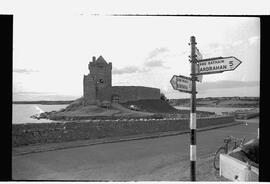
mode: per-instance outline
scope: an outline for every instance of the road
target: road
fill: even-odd
[[[190,138],[188,133],[180,135],[148,139],[103,144],[81,147],[58,150],[22,155],[12,156],[12,180],[97,180],[120,181],[184,181],[189,180],[189,150]],[[243,124],[222,128],[205,131],[197,132],[197,180],[204,181],[208,181],[217,180],[214,176],[214,170],[212,166],[212,158],[214,153],[221,144],[226,136],[232,135],[240,138],[244,136],[249,140],[257,136],[257,129],[259,126],[258,119],[248,120],[247,124]]]

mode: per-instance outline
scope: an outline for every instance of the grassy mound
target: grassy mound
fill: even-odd
[[[69,111],[75,111],[83,108],[83,97],[82,97],[78,99],[77,99],[67,106],[64,111],[66,112]]]
[[[89,119],[93,119],[112,118],[110,119],[116,118],[126,117],[124,118],[139,117],[152,117],[156,118],[171,117],[189,117],[189,110],[179,110],[170,105],[169,103],[163,100],[157,99],[153,99],[133,101],[128,102],[120,104],[111,104],[107,107],[103,107],[99,105],[91,105],[83,106],[83,97],[74,101],[64,109],[58,111],[46,112],[41,114],[41,118],[45,119],[58,120],[66,120]],[[139,107],[139,111],[130,110],[128,106],[133,105]],[[207,112],[201,112],[205,116],[211,115]]]
[[[156,113],[175,113],[180,112],[177,109],[172,106],[167,102],[159,99],[149,99],[145,100],[141,100],[128,102],[121,104],[127,108],[131,105],[135,105],[141,109],[142,111]]]
[[[69,112],[73,114],[80,113],[78,114],[85,113],[89,114],[94,113],[99,113],[104,111],[113,110],[117,110],[115,109],[125,112],[133,112],[127,108],[131,105],[135,105],[139,107],[143,112],[160,113],[174,113],[178,112],[178,110],[171,106],[168,102],[161,100],[157,99],[153,99],[133,101],[128,102],[117,105],[112,106],[109,108],[103,108],[93,105],[83,106],[83,97],[81,97],[73,102],[69,105],[62,111],[67,112]],[[138,113],[139,112],[133,111],[134,113]],[[122,106],[120,107],[117,106]]]
[[[147,117],[153,115],[153,114],[154,113],[133,111],[125,107],[120,104],[111,104],[107,107],[103,107],[102,105],[90,105],[84,106],[83,99],[83,97],[80,98],[74,101],[65,108],[58,111],[46,112],[40,114],[40,118],[42,119],[61,120],[66,120],[87,119],[95,119],[110,118],[119,117],[117,118],[124,117]]]

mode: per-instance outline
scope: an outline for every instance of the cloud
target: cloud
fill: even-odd
[[[234,42],[233,41],[232,46],[238,46],[244,43],[244,41],[243,40],[239,40]]]
[[[222,80],[223,81],[214,82],[210,82],[198,83],[198,92],[199,90],[206,91],[212,89],[216,89],[233,88],[250,87],[258,86],[259,88],[259,81],[238,81]]]
[[[142,68],[135,66],[128,66],[121,68],[113,68],[112,73],[118,75],[124,74],[139,73],[147,72],[151,69],[148,68],[158,67],[169,68],[163,65],[165,61],[159,58],[160,54],[162,54],[169,51],[167,48],[163,47],[160,48],[157,48],[150,52],[145,61]]]
[[[225,44],[216,42],[215,42],[208,44],[207,48],[204,49],[204,52],[202,52],[200,51],[203,56],[203,58],[215,57],[220,56],[221,56],[223,50],[225,46]]]
[[[16,73],[29,74],[33,72],[38,72],[38,70],[26,69],[15,69],[12,71]]]
[[[259,40],[259,37],[257,36],[252,36],[254,37],[250,37],[248,40],[248,41],[250,44],[251,45],[255,43]]]
[[[140,69],[139,67],[133,66],[128,66],[120,69],[116,68],[113,68],[112,73],[115,74],[121,75],[122,74],[128,74],[140,72],[145,72],[149,70],[145,69]]]
[[[162,53],[163,54],[169,51],[166,47],[160,47],[162,48],[157,48],[150,52],[144,63],[144,66],[147,67],[160,67],[169,68],[164,66],[165,61],[163,60],[164,56],[164,54],[162,57]]]
[[[147,67],[166,67],[162,64],[166,61],[160,60],[149,60],[151,61],[147,61],[143,64]]]
[[[161,54],[170,51],[165,47],[160,47],[162,48],[157,48],[150,52],[148,56],[148,59],[151,59]]]
[[[248,39],[236,40],[218,43],[219,42],[213,42],[209,44],[208,43],[208,48],[205,53],[202,53],[205,59],[206,58],[211,57],[216,56],[214,57],[221,56],[225,56],[230,55],[233,53],[237,53],[241,52],[241,49],[244,49],[249,44],[251,45],[257,42],[259,38],[258,36],[253,36]]]

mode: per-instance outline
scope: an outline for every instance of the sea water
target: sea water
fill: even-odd
[[[42,119],[39,120],[35,119],[29,117],[36,114],[39,114],[43,112],[47,112],[55,110],[59,110],[66,107],[68,105],[50,105],[32,104],[13,104],[12,107],[12,124],[32,123],[43,123],[52,122],[52,120]]]
[[[239,110],[250,110],[255,108],[243,108],[239,107],[241,108],[233,107],[206,107],[200,106],[195,108],[197,109],[195,110],[202,111],[214,112],[218,115],[222,115],[222,112],[233,112]],[[173,106],[177,109],[184,110],[190,110],[190,107],[177,106]]]

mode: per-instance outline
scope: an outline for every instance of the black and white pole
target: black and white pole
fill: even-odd
[[[190,39],[191,51],[191,57],[190,55],[191,61],[191,69],[192,89],[191,95],[190,118],[190,144],[190,177],[191,181],[196,181],[196,75],[195,77],[196,69],[196,58],[195,51],[196,43],[194,35],[193,37],[192,35]]]

